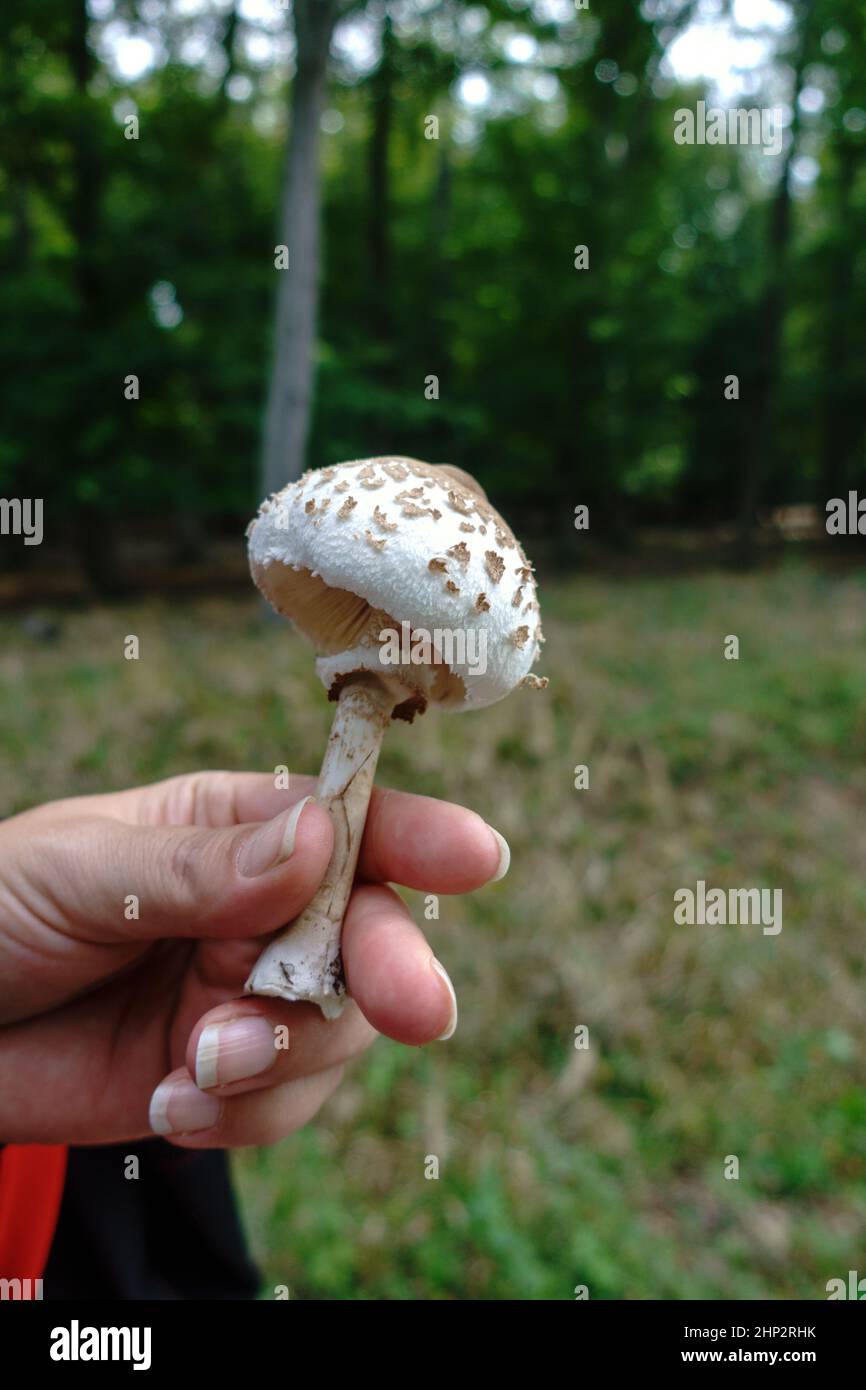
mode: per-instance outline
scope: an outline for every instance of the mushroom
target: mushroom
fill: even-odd
[[[306,909],[267,945],[245,985],[246,992],[317,1003],[326,1019],[339,1016],[347,994],[340,951],[341,927],[354,876],[383,734],[392,718],[411,721],[431,705],[455,711],[481,708],[501,699],[519,685],[542,689],[548,681],[529,673],[543,642],[533,571],[518,542],[474,479],[460,469],[401,457],[381,457],[310,471],[264,502],[248,530],[250,569],[255,582],[274,609],[293,623],[320,653],[315,669],[337,707],[315,794],[331,815],[336,840],[325,878]]]

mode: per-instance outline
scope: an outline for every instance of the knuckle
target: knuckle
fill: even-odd
[[[235,776],[227,770],[217,770],[194,775],[192,794],[193,802],[192,807],[194,824],[232,824],[235,787]]]
[[[173,900],[184,912],[193,914],[208,907],[213,897],[215,868],[207,848],[201,836],[194,832],[172,834],[165,844],[165,869]]]
[[[234,775],[226,770],[187,772],[169,780],[165,783],[167,820],[170,824],[205,825],[229,822],[233,799]]]

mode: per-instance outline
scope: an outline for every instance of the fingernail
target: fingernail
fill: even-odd
[[[488,828],[494,837],[496,842],[499,854],[499,867],[490,882],[497,882],[504,878],[508,871],[510,865],[511,855],[510,849],[506,840],[498,831],[488,824]]]
[[[292,807],[255,831],[243,847],[238,862],[239,873],[246,877],[258,877],[289,859],[294,851],[298,823],[303,810],[313,797],[308,795]]]
[[[276,1056],[274,1029],[267,1019],[258,1014],[207,1025],[202,1031],[196,1047],[195,1066],[196,1085],[203,1090],[251,1078],[265,1071],[274,1063]]]
[[[188,1077],[162,1082],[153,1093],[150,1104],[149,1119],[152,1130],[159,1135],[194,1133],[212,1128],[218,1121],[222,1108],[221,1102],[217,1098],[203,1093]]]
[[[444,967],[438,959],[431,957],[431,966],[446,984],[449,994],[451,1014],[445,1030],[434,1040],[443,1041],[450,1039],[456,1030],[458,1022],[458,1010],[456,994],[450,978]]]

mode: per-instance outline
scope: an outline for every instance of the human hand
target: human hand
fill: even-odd
[[[327,867],[334,838],[328,814],[309,796],[315,780],[293,776],[291,792],[276,790],[269,774],[213,772],[178,777],[142,788],[45,804],[0,825],[0,1140],[37,1143],[106,1143],[143,1137],[155,1130],[182,1147],[225,1147],[272,1143],[309,1121],[337,1086],[346,1063],[382,1034],[414,1046],[448,1035],[456,1022],[456,1003],[450,982],[400,899],[385,883],[392,881],[430,893],[462,893],[503,875],[508,847],[477,814],[448,803],[394,791],[374,791],[343,935],[343,960],[351,997],[341,1018],[328,1023],[314,1005],[239,995],[264,938],[294,918],[312,897]],[[288,1028],[289,1048],[275,1046],[280,1028]]]

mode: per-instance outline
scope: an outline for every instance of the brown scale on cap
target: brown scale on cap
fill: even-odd
[[[437,476],[430,465],[425,464],[418,460],[408,458],[404,460],[411,474],[422,479],[431,485],[437,482]]]
[[[396,461],[383,462],[381,466],[384,472],[394,481],[399,482],[404,480],[410,476],[409,470],[404,463]]]
[[[428,570],[435,573],[436,572],[447,573],[447,563],[445,560],[438,558],[432,558],[428,564]]]
[[[461,490],[454,489],[449,491],[447,495],[449,505],[453,510],[465,515],[471,515],[474,508],[474,501],[470,498]]]
[[[485,552],[485,568],[493,583],[498,583],[504,573],[505,565],[504,561],[500,555],[494,551],[489,550]]]
[[[498,544],[504,550],[516,548],[525,565],[525,556],[504,520],[489,503],[484,491],[474,478],[452,465],[440,465],[436,476],[432,477],[425,469],[422,474],[418,468],[413,468],[413,472],[422,476],[429,482],[447,491],[448,505],[463,516],[475,516],[479,523],[477,528],[481,535],[486,535],[488,526],[492,527]],[[468,523],[461,523],[461,529],[468,530],[476,529]],[[444,472],[452,482],[446,483],[441,476]]]
[[[429,515],[434,520],[438,521],[441,517],[441,512],[435,508],[420,506],[412,502],[407,502],[403,504],[401,515],[405,518],[414,518]]]
[[[467,546],[463,541],[447,549],[446,553],[453,558],[464,568],[469,564],[471,558],[471,554]]]
[[[353,497],[349,496],[344,501],[338,511],[337,515],[339,519],[347,519],[357,505],[357,501]]]
[[[480,612],[489,611],[490,607],[490,604],[485,593],[482,592],[477,595],[474,606],[476,611]]]
[[[368,490],[376,489],[385,485],[385,479],[378,475],[376,469],[377,460],[371,460],[356,470],[354,481],[360,486]]]
[[[374,509],[374,520],[381,530],[385,532],[395,532],[398,528],[398,523],[389,521],[386,513],[384,513],[380,507],[377,505]]]
[[[529,628],[526,626],[521,626],[514,631],[510,636],[510,640],[517,649],[522,649],[526,644],[529,639]]]

